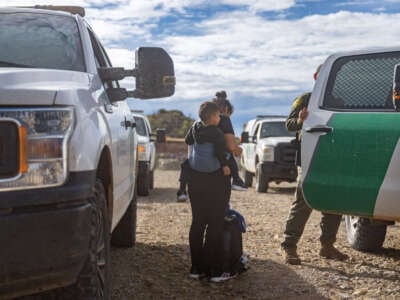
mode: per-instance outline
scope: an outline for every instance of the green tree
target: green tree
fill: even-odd
[[[161,109],[155,113],[147,116],[151,124],[153,132],[158,128],[166,128],[166,134],[171,137],[180,138],[184,137],[187,132],[192,125],[195,120],[190,117],[184,115],[181,111],[177,110],[169,110]]]

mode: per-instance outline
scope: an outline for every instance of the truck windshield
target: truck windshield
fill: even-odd
[[[67,16],[33,13],[0,13],[0,67],[15,67],[56,69],[78,71],[85,71],[82,49],[77,23],[73,18]]]
[[[392,97],[392,87],[394,66],[400,62],[400,52],[388,52],[384,53],[377,53],[343,57],[336,60],[332,67],[328,82],[323,104],[323,108],[329,109],[350,110],[393,110]]]
[[[264,122],[262,125],[260,134],[260,138],[275,137],[288,137],[295,136],[295,132],[291,132],[287,130],[284,122]]]
[[[146,128],[145,123],[143,118],[138,117],[134,117],[136,124],[136,130],[137,134],[143,136],[147,136]]]

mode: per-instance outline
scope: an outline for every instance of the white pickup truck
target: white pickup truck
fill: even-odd
[[[47,6],[30,8],[0,8],[0,246],[0,298],[5,299],[52,290],[52,299],[110,299],[110,240],[116,245],[130,247],[135,243],[136,219],[136,153],[137,139],[134,119],[124,98],[131,97],[144,99],[171,96],[174,92],[175,79],[172,60],[164,50],[159,48],[139,48],[136,52],[135,69],[113,68],[104,48],[93,31],[84,19],[84,9],[77,7],[58,7]],[[134,76],[136,80],[136,90],[128,91],[120,87],[118,81],[127,76]]]
[[[255,187],[257,192],[266,193],[269,186],[269,182],[273,181],[279,183],[282,181],[292,182],[296,180],[297,174],[297,170],[295,164],[296,149],[292,142],[296,133],[287,131],[285,124],[286,118],[281,116],[259,116],[255,119],[251,120],[247,123],[241,139],[241,146],[243,150],[241,158],[241,166],[246,187],[251,186],[253,177],[255,175]]]

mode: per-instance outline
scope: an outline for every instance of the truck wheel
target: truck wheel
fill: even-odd
[[[266,193],[268,189],[268,185],[269,185],[268,179],[264,173],[263,175],[261,164],[257,164],[256,171],[255,179],[256,181],[255,186],[256,192],[261,193]]]
[[[136,235],[137,213],[137,190],[135,186],[134,194],[130,203],[127,210],[117,226],[112,234],[112,238],[111,241],[112,245],[120,247],[134,247],[136,240]]]
[[[244,183],[246,187],[251,187],[253,182],[253,175],[252,173],[247,171],[243,166],[242,169],[242,176],[244,179]]]
[[[89,254],[86,262],[74,285],[63,290],[63,295],[68,296],[75,295],[70,299],[109,299],[111,287],[110,256],[110,233],[109,216],[106,201],[106,193],[102,181],[97,178],[94,189],[94,196],[89,199],[89,203],[92,204],[93,209],[91,217],[91,240],[89,246]]]
[[[150,172],[149,178],[150,177],[149,187],[152,191],[154,188],[154,171],[155,170],[151,171]]]
[[[350,243],[351,247],[359,251],[372,252],[379,250],[382,246],[384,242],[386,234],[387,225],[381,224],[373,224],[369,219],[365,218],[358,217],[352,216],[345,216],[346,227],[347,235],[348,242]]]
[[[138,179],[137,181],[138,191],[138,195],[143,196],[147,196],[149,195],[150,185],[150,175],[149,166],[145,166],[142,173],[139,173]]]

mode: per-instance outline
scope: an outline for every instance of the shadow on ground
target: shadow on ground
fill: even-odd
[[[269,190],[267,191],[270,193],[283,194],[287,194],[294,195],[295,191],[296,191],[296,187],[280,187],[276,185],[275,186],[271,186]]]
[[[155,187],[155,189],[151,190],[149,196],[139,196],[139,202],[144,203],[169,203],[176,202],[177,198],[178,185],[176,188],[162,187]],[[274,185],[269,188],[268,193],[277,194],[283,194],[294,195],[296,187],[290,186],[282,186]],[[247,193],[245,192],[239,192],[242,193]],[[236,192],[235,190],[231,192]]]
[[[158,187],[160,188],[155,187],[155,189],[151,190],[149,196],[139,196],[139,202],[142,203],[149,203],[147,204],[154,203],[167,203],[176,202],[177,198],[177,192],[178,188],[174,189],[175,188],[170,188]]]
[[[269,260],[251,259],[251,270],[236,278],[221,284],[213,284],[206,281],[195,281],[187,277],[190,264],[190,259],[187,245],[164,245],[160,244],[154,245],[139,243],[132,249],[112,249],[112,265],[121,265],[119,261],[123,261],[125,266],[131,272],[121,272],[117,268],[113,268],[113,299],[117,300],[132,299],[324,299],[313,286],[306,282],[287,266]]]
[[[343,262],[343,264],[349,264],[350,268],[339,269],[332,266],[318,266],[314,264],[308,263],[302,263],[303,267],[317,270],[323,272],[327,272],[330,274],[335,274],[338,276],[345,276],[349,278],[350,281],[353,276],[361,278],[377,280],[381,280],[390,281],[396,284],[400,279],[400,277],[396,266],[392,267],[383,266],[383,265],[362,260],[355,273],[354,262],[348,261]],[[392,248],[382,248],[382,249],[373,253],[365,253],[369,256],[374,256],[381,257],[390,258],[396,261],[400,259],[400,250]]]

